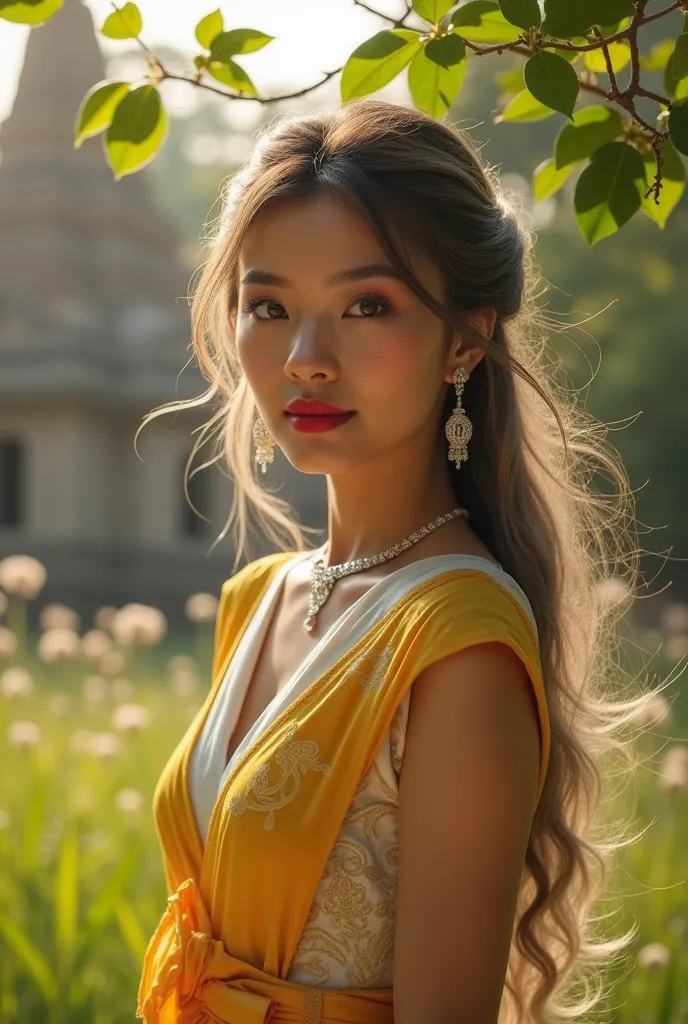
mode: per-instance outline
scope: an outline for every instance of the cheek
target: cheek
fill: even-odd
[[[277,353],[275,347],[264,344],[250,325],[243,325],[239,321],[235,335],[235,344],[238,359],[245,375],[250,383],[263,379],[274,370],[274,364]]]
[[[356,347],[355,359],[351,362],[350,375],[357,383],[357,388],[362,395],[383,401],[387,398],[393,403],[398,402],[400,394],[421,394],[420,382],[424,383],[428,389],[432,389],[434,376],[438,371],[434,365],[433,354],[434,348],[429,326],[425,323],[413,321],[380,334],[374,340]]]

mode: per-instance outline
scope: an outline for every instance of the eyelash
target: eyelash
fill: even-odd
[[[358,316],[353,318],[361,320],[370,320],[379,318],[387,314],[391,311],[392,307],[391,302],[382,296],[372,293],[368,293],[355,297],[350,304],[351,305],[367,300],[371,300],[383,308],[381,312],[373,316]],[[253,320],[260,322],[282,319],[281,317],[272,317],[260,318],[255,315],[255,309],[260,305],[266,302],[283,305],[270,297],[260,296],[249,299],[242,307],[243,312],[250,315]]]

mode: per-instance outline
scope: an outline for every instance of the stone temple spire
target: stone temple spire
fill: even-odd
[[[79,0],[69,0],[48,22],[30,30],[12,112],[0,127],[0,286],[5,294],[26,290],[46,301],[97,303],[106,315],[132,302],[172,304],[175,297],[186,295],[190,271],[183,261],[181,240],[171,222],[158,209],[146,168],[116,181],[105,158],[101,134],[85,140],[77,151],[73,147],[75,120],[80,103],[90,87],[108,76],[90,10]]]
[[[89,146],[82,154],[72,149],[75,116],[82,98],[91,85],[106,77],[104,59],[97,42],[91,12],[78,0],[66,0],[65,4],[53,18],[41,26],[31,29],[28,35],[24,61],[19,78],[13,110],[0,131],[3,164],[6,168],[17,162],[23,166],[37,158],[65,161],[82,167],[85,162],[93,165],[97,157],[98,146]]]

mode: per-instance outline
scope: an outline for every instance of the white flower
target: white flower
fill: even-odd
[[[200,623],[205,623],[214,622],[217,613],[218,603],[218,599],[215,595],[205,592],[201,592],[192,595],[188,598],[185,604],[185,615],[191,622]]]
[[[18,643],[16,634],[6,627],[0,626],[0,657],[11,657],[16,651]]]
[[[121,752],[121,741],[119,736],[110,732],[94,732],[84,729],[79,729],[70,737],[70,751],[75,754],[82,754],[98,760],[110,759],[115,757]]]
[[[113,733],[109,732],[96,732],[91,735],[87,743],[85,752],[95,759],[102,760],[116,757],[120,753],[121,747],[121,742],[119,737]]]
[[[198,690],[198,679],[196,673],[183,670],[178,670],[172,674],[170,684],[171,690],[176,696],[185,697],[192,695]]]
[[[660,788],[672,791],[683,789],[688,789],[688,747],[675,745],[667,749],[663,759],[658,782]]]
[[[688,654],[688,634],[682,633],[678,633],[669,636],[665,641],[663,651],[666,658],[670,661],[674,661],[678,662]]]
[[[599,580],[595,586],[595,596],[598,608],[603,611],[618,605],[626,605],[630,603],[632,595],[628,582],[621,577],[617,576],[610,576],[603,579]]]
[[[73,630],[65,628],[50,628],[40,636],[37,647],[37,655],[44,661],[48,663],[69,661],[78,657],[80,650],[80,639],[77,633]]]
[[[643,966],[653,969],[659,969],[667,966],[670,960],[670,951],[663,943],[655,942],[646,945],[640,949],[637,958],[638,963]]]
[[[108,695],[108,684],[106,679],[102,676],[96,674],[92,674],[84,678],[82,685],[83,698],[90,703],[99,703],[105,700]]]
[[[89,852],[99,852],[111,848],[113,844],[111,835],[107,829],[99,828],[87,833],[83,834],[83,845],[85,850]]]
[[[39,616],[39,621],[42,629],[46,630],[55,628],[76,631],[80,628],[80,617],[76,611],[64,604],[55,602],[47,605],[43,608]]]
[[[108,676],[115,676],[122,672],[126,663],[126,657],[122,651],[113,649],[104,653],[99,659],[97,665],[99,671]]]
[[[10,745],[20,748],[30,748],[38,746],[41,742],[42,738],[42,734],[39,727],[35,722],[28,721],[15,721],[9,726],[7,736]]]
[[[111,630],[116,641],[123,646],[139,645],[148,646],[153,646],[159,642],[167,631],[167,619],[160,609],[141,604],[131,603],[120,609],[114,617],[111,626]]]
[[[636,716],[636,720],[640,725],[648,727],[656,727],[662,724],[670,718],[671,714],[671,706],[668,700],[660,695],[654,695],[643,708],[642,707]]]
[[[93,618],[95,627],[100,631],[109,632],[111,628],[112,621],[117,613],[117,609],[113,606],[103,606],[96,611]]]
[[[688,605],[680,603],[671,603],[664,608],[661,614],[661,621],[662,629],[668,633],[684,633],[688,632]]]
[[[30,696],[34,690],[34,681],[30,672],[25,668],[21,666],[12,666],[4,671],[0,678],[0,693],[4,698],[9,699],[25,698]]]
[[[115,797],[115,802],[118,809],[125,813],[133,814],[141,810],[143,803],[143,799],[141,794],[138,790],[131,788],[126,788],[119,791]]]
[[[44,565],[32,556],[18,554],[8,556],[0,561],[0,586],[9,594],[17,594],[27,599],[34,599],[44,587],[47,577],[47,573]]]
[[[150,724],[151,717],[150,710],[146,707],[140,704],[134,703],[125,703],[120,705],[114,710],[111,721],[112,727],[118,731],[129,732],[137,732],[147,728]]]
[[[92,734],[93,733],[89,730],[81,728],[75,731],[70,738],[69,744],[69,748],[72,753],[78,754],[85,753]]]
[[[93,629],[86,632],[81,639],[81,653],[83,657],[90,661],[96,662],[113,647],[113,642],[110,636],[102,630],[98,629]]]
[[[177,671],[195,671],[197,666],[195,659],[186,655],[176,655],[169,659],[166,666],[167,672],[171,675]]]

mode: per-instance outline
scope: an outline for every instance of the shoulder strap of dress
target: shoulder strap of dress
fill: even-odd
[[[476,569],[459,569],[436,580],[419,594],[414,602],[412,615],[402,615],[402,629],[406,646],[405,656],[411,678],[415,678],[430,664],[467,647],[489,642],[500,642],[510,647],[523,663],[530,678],[537,708],[541,738],[541,762],[538,799],[542,790],[549,760],[551,740],[551,731],[537,628],[529,605],[517,595],[512,584],[498,578],[500,574]]]
[[[222,584],[215,624],[212,672],[212,685],[215,686],[220,665],[225,660],[231,637],[237,624],[242,622],[246,616],[250,616],[252,610],[259,600],[273,575],[284,563],[295,557],[295,552],[275,552],[250,562]]]

